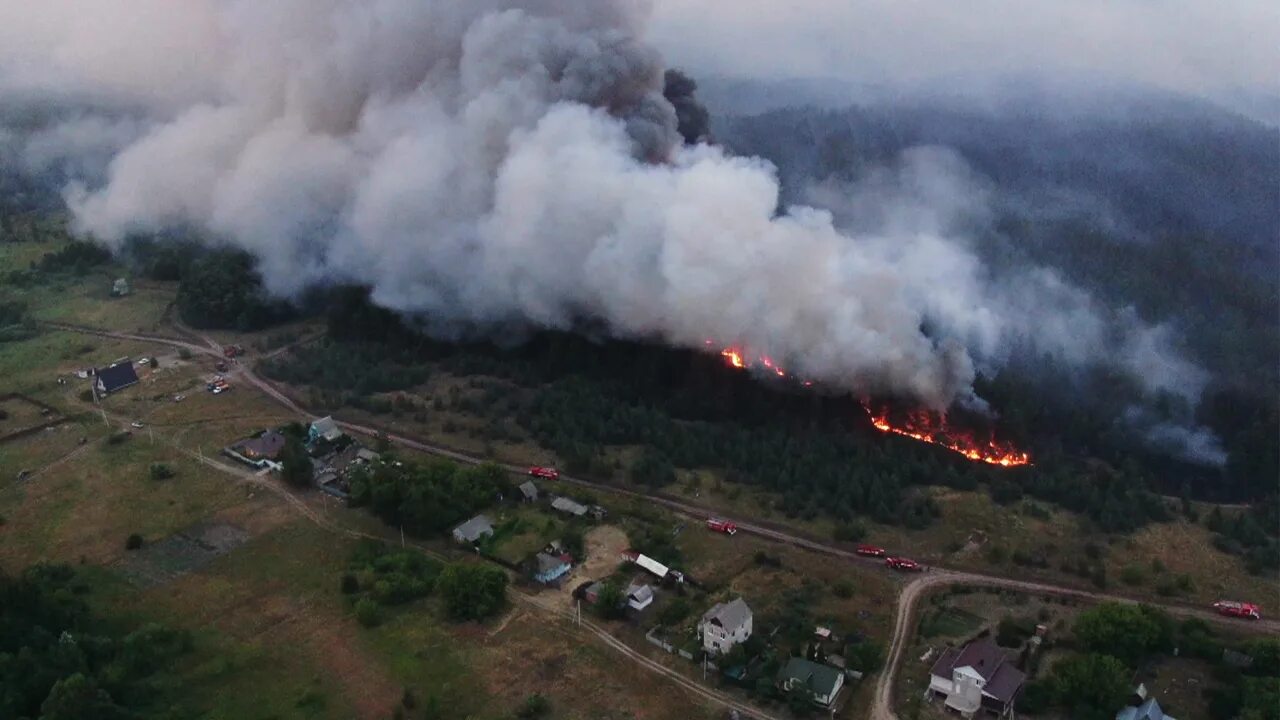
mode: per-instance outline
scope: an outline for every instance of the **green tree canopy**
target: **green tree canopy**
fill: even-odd
[[[1113,602],[1101,604],[1082,613],[1078,618],[1074,627],[1075,636],[1084,648],[1093,652],[1112,656],[1132,665],[1138,662],[1149,654],[1169,648],[1172,640],[1172,623],[1164,613],[1154,608]]]
[[[464,562],[451,564],[442,571],[436,582],[436,589],[444,601],[450,616],[457,620],[482,620],[497,614],[505,606],[508,577],[505,572],[498,568]]]
[[[1058,662],[1053,668],[1054,693],[1059,703],[1071,711],[1069,716],[1078,720],[1111,720],[1132,690],[1131,683],[1132,671],[1119,660],[1113,657],[1094,653],[1086,655],[1075,655]]]

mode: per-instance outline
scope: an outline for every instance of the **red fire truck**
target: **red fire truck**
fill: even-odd
[[[534,466],[529,469],[527,474],[531,476],[552,480],[558,479],[559,473],[557,469],[550,467]]]
[[[737,530],[736,524],[730,521],[716,518],[709,518],[706,522],[708,528],[714,531],[730,535],[736,534]]]
[[[1221,600],[1213,603],[1213,608],[1220,614],[1225,616],[1245,618],[1255,620],[1261,619],[1260,609],[1256,604],[1225,600]]]
[[[858,555],[870,557],[884,557],[886,554],[886,549],[876,546],[864,544],[861,544],[856,547],[855,551]]]
[[[886,567],[896,570],[911,572],[918,572],[923,571],[923,567],[915,561],[910,559],[897,557],[886,557]]]

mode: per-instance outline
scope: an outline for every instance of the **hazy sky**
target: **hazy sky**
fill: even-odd
[[[705,73],[754,78],[831,77],[876,83],[910,83],[951,78],[985,79],[1013,74],[1038,78],[1079,78],[1150,84],[1216,99],[1240,93],[1280,94],[1280,2],[1269,0],[972,0],[957,3],[938,0],[654,0],[650,37],[672,62]]]

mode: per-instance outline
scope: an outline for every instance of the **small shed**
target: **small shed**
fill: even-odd
[[[111,293],[112,297],[120,297],[127,296],[130,292],[130,287],[126,278],[118,278],[113,283]]]
[[[524,501],[531,502],[537,501],[538,497],[538,490],[535,484],[531,481],[526,481],[518,486],[518,489],[521,494]]]

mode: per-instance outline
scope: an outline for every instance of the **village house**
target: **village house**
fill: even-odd
[[[557,583],[560,579],[570,572],[572,567],[568,554],[554,555],[544,552],[540,552],[535,555],[534,580],[543,584]]]
[[[123,361],[105,368],[94,370],[94,388],[99,396],[113,393],[137,383],[139,380],[131,361]]]
[[[789,693],[801,689],[811,694],[814,702],[824,707],[831,707],[844,684],[844,673],[838,669],[824,664],[816,663],[800,657],[792,657],[779,673],[778,682],[782,690]]]
[[[1172,716],[1165,714],[1155,697],[1149,697],[1145,685],[1139,685],[1128,705],[1120,710],[1116,716],[1116,720],[1177,720]]]
[[[245,457],[251,460],[264,459],[275,460],[283,449],[286,443],[286,437],[281,433],[275,430],[267,430],[257,437],[243,442],[239,444],[239,450]]]
[[[451,533],[457,542],[462,543],[473,544],[484,537],[493,535],[494,529],[489,518],[484,515],[478,515],[457,526]]]
[[[753,619],[752,613],[748,605],[739,597],[728,603],[718,603],[704,614],[698,624],[698,632],[702,636],[704,649],[711,654],[727,654],[734,645],[744,642],[751,636]]]
[[[225,453],[235,459],[255,467],[276,470],[282,469],[278,459],[286,443],[287,439],[283,434],[275,430],[266,430],[256,437],[241,441],[225,449]]]
[[[982,709],[1001,718],[1011,715],[1015,700],[1027,677],[1009,661],[1004,651],[988,636],[972,641],[960,649],[949,648],[942,653],[932,667],[929,690],[936,697],[943,698],[946,707],[970,719]]]
[[[329,442],[335,442],[341,438],[344,434],[330,415],[311,423],[308,432],[308,444],[312,445],[322,440]]]

